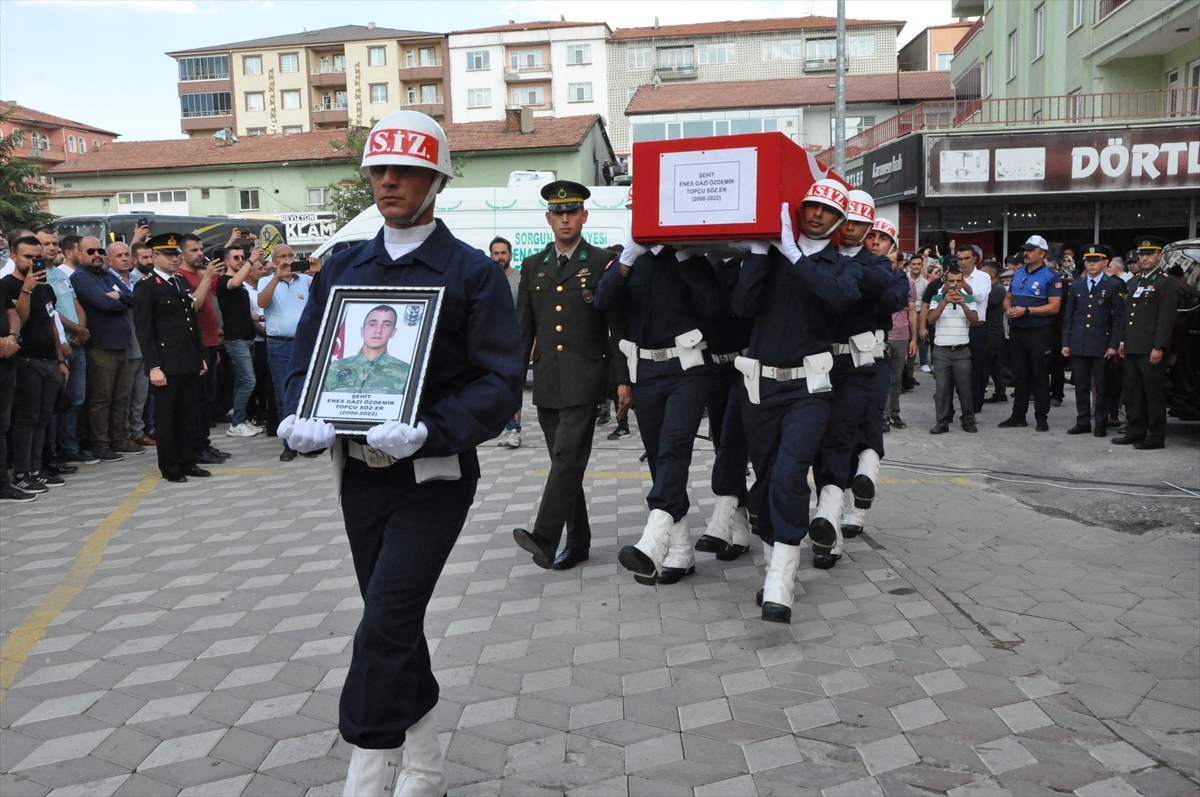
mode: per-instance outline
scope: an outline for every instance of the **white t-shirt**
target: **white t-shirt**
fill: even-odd
[[[964,311],[959,305],[951,305],[945,309],[935,322],[935,329],[934,346],[954,346],[967,344],[969,340],[969,332],[970,324]],[[967,294],[964,290],[963,295],[964,303],[969,305],[978,312],[979,303],[974,295]],[[944,299],[944,294],[940,293],[932,297],[930,304],[930,313],[934,311]]]

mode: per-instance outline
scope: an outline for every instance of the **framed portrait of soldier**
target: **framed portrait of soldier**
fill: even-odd
[[[339,435],[363,435],[372,426],[392,420],[416,425],[430,348],[434,339],[444,288],[334,286],[325,309],[319,335],[301,393],[298,416],[305,418],[316,418],[333,424]]]

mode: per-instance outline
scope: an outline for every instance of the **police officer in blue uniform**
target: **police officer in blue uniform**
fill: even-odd
[[[1034,411],[1037,432],[1049,432],[1048,419],[1051,398],[1049,356],[1052,344],[1052,318],[1061,311],[1062,278],[1045,263],[1048,244],[1042,236],[1033,235],[1024,243],[1025,257],[1023,265],[1014,271],[1009,292],[1004,301],[1005,312],[1010,324],[1009,352],[1015,383],[1012,416],[998,424],[999,428],[1028,427],[1027,413],[1031,391],[1034,399]]]
[[[815,536],[833,535],[837,541],[829,552],[814,547],[814,567],[829,569],[841,558],[841,523],[844,491],[849,488],[857,470],[856,451],[860,426],[871,409],[872,392],[878,393],[879,380],[875,354],[881,345],[877,332],[881,312],[889,315],[907,305],[908,277],[892,271],[890,261],[873,254],[863,243],[874,222],[874,201],[868,192],[853,189],[848,195],[846,220],[841,226],[839,252],[859,264],[859,299],[834,317],[832,330],[834,363],[831,375],[835,400],[814,464],[814,479],[818,492],[818,504],[810,525]],[[876,416],[882,425],[882,412],[875,412]]]
[[[385,225],[375,239],[334,256],[318,273],[296,332],[287,385],[286,405],[296,407],[331,290],[340,285],[440,287],[444,290],[436,333],[431,344],[416,426],[390,421],[369,429],[365,442],[334,437],[332,426],[316,419],[285,418],[278,434],[300,453],[330,446],[336,463],[343,462],[341,506],[364,605],[340,702],[340,732],[352,748],[345,794],[443,795],[446,785],[434,711],[439,695],[423,630],[426,606],[473,501],[480,473],[476,447],[499,434],[520,406],[525,370],[516,315],[506,277],[484,253],[457,239],[433,213],[434,198],[452,174],[448,144],[441,128],[424,113],[401,111],[386,115],[369,134],[362,162]]]
[[[846,217],[846,187],[832,179],[816,181],[806,194],[799,211],[801,237],[794,238],[791,211],[786,202],[782,209],[782,239],[771,243],[752,242],[743,263],[732,306],[739,317],[754,320],[748,355],[735,361],[747,391],[744,419],[756,481],[750,497],[756,512],[755,532],[762,539],[768,566],[763,589],[762,620],[790,624],[800,541],[809,535],[814,552],[829,553],[837,540],[831,528],[810,527],[808,475],[831,412],[832,328],[835,316],[859,299],[860,265],[840,254],[829,238]]]
[[[1106,438],[1108,417],[1107,363],[1118,354],[1124,303],[1125,282],[1104,273],[1114,252],[1110,247],[1100,244],[1091,244],[1082,254],[1085,273],[1071,285],[1063,317],[1062,356],[1070,359],[1075,390],[1077,411],[1076,425],[1067,431],[1072,435],[1092,432],[1095,437]],[[1093,379],[1095,383],[1094,425],[1091,399]]]
[[[626,357],[635,410],[654,484],[646,498],[650,512],[640,541],[619,551],[618,560],[641,583],[675,583],[695,570],[694,556],[686,519],[689,507],[687,489],[694,442],[708,398],[712,373],[706,365],[701,312],[697,307],[696,297],[682,274],[682,264],[698,253],[666,246],[646,247],[629,238],[619,260],[610,264],[597,287],[594,303],[597,310],[624,312],[629,337],[618,342],[620,351]]]

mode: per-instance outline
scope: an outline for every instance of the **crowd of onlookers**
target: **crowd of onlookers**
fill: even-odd
[[[154,260],[147,226],[140,226],[130,242],[103,242],[95,237],[61,236],[49,225],[32,230],[16,229],[3,238],[6,251],[0,282],[0,502],[28,501],[60,485],[82,465],[117,462],[156,447],[153,399],[132,312],[134,287],[152,272]],[[297,262],[288,246],[278,243],[267,257],[250,232],[236,228],[225,245],[206,250],[198,235],[183,235],[179,275],[186,282],[200,329],[207,367],[202,379],[198,414],[190,430],[200,464],[218,464],[231,456],[214,445],[212,436],[222,425],[230,438],[273,434],[281,416],[275,396],[281,396],[295,331],[317,263]],[[280,459],[289,461],[297,455],[284,444]]]

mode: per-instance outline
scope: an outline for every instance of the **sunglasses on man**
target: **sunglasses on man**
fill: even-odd
[[[85,250],[86,255],[90,255],[101,254],[101,255],[106,254],[106,250],[103,248],[90,248]]]

